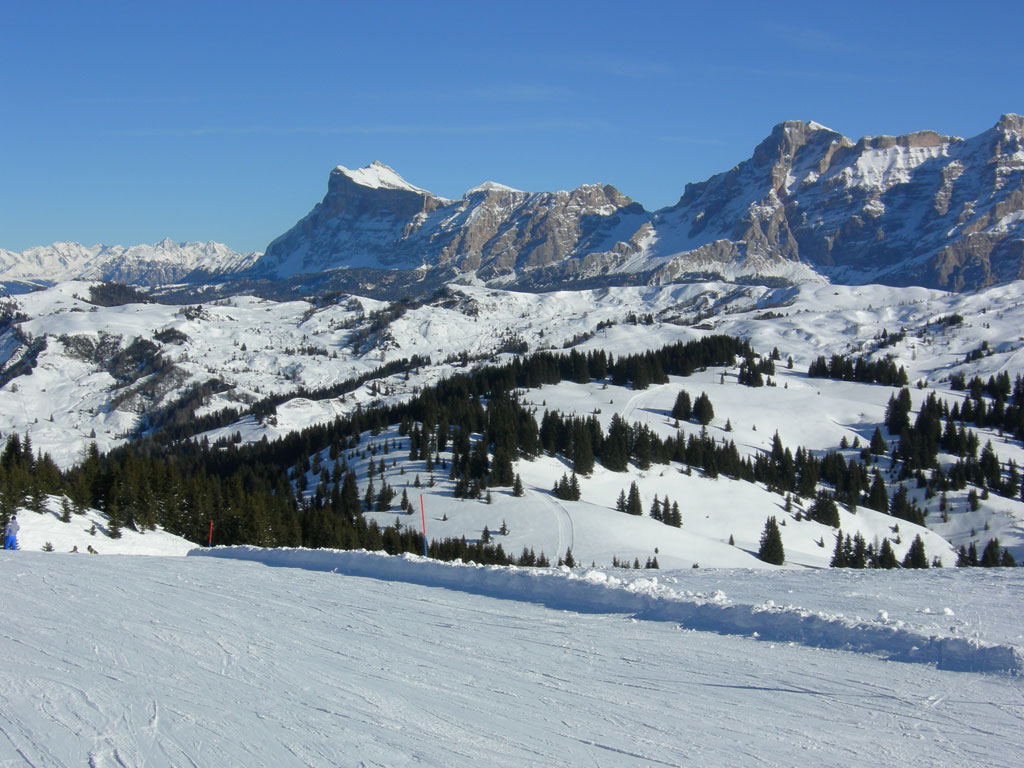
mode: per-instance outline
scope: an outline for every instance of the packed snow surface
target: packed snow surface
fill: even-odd
[[[17,551],[0,556],[1,660],[8,680],[0,709],[0,765],[309,765],[700,766],[1016,765],[1024,742],[1020,725],[1024,696],[1021,678],[998,669],[983,674],[887,660],[885,649],[854,653],[766,635],[764,616],[796,612],[776,606],[810,604],[831,612],[870,610],[876,624],[903,622],[924,640],[930,627],[957,626],[992,645],[1021,643],[1020,626],[1005,615],[1020,600],[1023,581],[1015,570],[834,574],[682,571],[659,576],[690,605],[741,606],[752,619],[749,630],[738,634],[717,624],[695,629],[682,620],[635,610],[655,589],[653,583],[603,584],[600,572],[555,570],[532,576],[514,570],[428,565],[414,559],[351,554],[335,561],[292,559],[295,568],[212,558],[104,557]],[[533,599],[516,599],[510,588],[530,578],[538,583]],[[623,596],[600,605],[581,598],[601,592]],[[845,631],[852,646],[863,627],[850,622]]]

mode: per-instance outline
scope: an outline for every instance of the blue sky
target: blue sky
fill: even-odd
[[[810,118],[852,137],[927,129],[968,137],[985,131],[1005,112],[1024,112],[1024,70],[1020,59],[1024,5],[1018,2],[759,2],[743,3],[629,2],[358,2],[41,2],[0,2],[0,247],[15,251],[60,240],[128,245],[159,240],[218,240],[238,250],[261,250],[322,198],[330,168],[383,161],[417,185],[451,198],[487,179],[532,191],[565,189],[592,182],[610,183],[650,209],[675,203],[685,187],[744,160],[777,122]]]

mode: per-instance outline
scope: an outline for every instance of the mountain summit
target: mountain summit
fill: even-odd
[[[565,286],[586,279],[663,283],[699,276],[806,279],[822,276],[841,283],[878,282],[965,290],[1024,276],[1024,117],[1004,114],[992,129],[968,140],[922,131],[899,136],[864,137],[855,141],[812,121],[780,122],[744,162],[703,182],[688,184],[677,204],[651,213],[611,185],[585,185],[571,191],[527,193],[490,181],[468,191],[461,200],[446,200],[406,181],[396,171],[378,162],[353,171],[340,165],[331,172],[326,196],[306,217],[269,245],[253,274],[274,279],[353,268],[432,272],[447,279],[461,275],[512,286]]]

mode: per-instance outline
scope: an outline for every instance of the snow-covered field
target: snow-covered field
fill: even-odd
[[[996,646],[1020,661],[1021,625],[1006,608],[1020,603],[1024,581],[1016,571],[827,573],[685,570],[618,586],[587,570],[523,576],[522,572],[437,565],[365,554],[292,553],[292,568],[205,557],[93,557],[25,551],[0,556],[0,661],[7,681],[0,692],[0,764],[52,766],[309,765],[706,766],[1017,765],[1024,745],[1022,678],[994,663],[984,672],[958,670]],[[919,649],[935,648],[933,637],[972,639],[946,667],[904,661],[894,638],[916,638]],[[652,612],[660,588],[662,606],[707,607],[714,614]],[[795,633],[816,615],[819,632]],[[537,583],[531,591],[521,590],[524,577]],[[206,554],[247,555],[215,549]]]

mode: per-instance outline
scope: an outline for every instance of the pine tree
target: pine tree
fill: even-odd
[[[843,535],[841,528],[837,532],[835,545],[830,563],[830,567],[837,568],[843,568],[848,567]]]
[[[813,520],[833,527],[838,528],[840,524],[840,520],[838,508],[834,500],[825,493],[821,491],[808,511],[808,517]]]
[[[642,503],[637,485],[634,481],[630,487],[629,493],[626,506],[626,512],[631,515],[640,516],[643,514]]]
[[[890,569],[898,567],[899,564],[888,538],[885,538],[882,543],[877,560],[877,568]]]
[[[524,489],[522,480],[520,475],[516,472],[513,484],[513,496],[518,497],[522,497],[524,494]]]
[[[982,553],[979,563],[981,567],[997,567],[1001,565],[1001,552],[998,537],[989,540]]]
[[[714,410],[709,397],[703,391],[694,402],[693,409],[693,417],[697,422],[703,426],[707,426],[714,418]]]
[[[876,427],[871,439],[869,449],[871,454],[878,456],[887,454],[888,447],[879,427]]]
[[[648,514],[653,519],[659,521],[663,520],[661,503],[656,495],[653,500]]]
[[[670,414],[675,418],[682,421],[689,421],[692,415],[692,406],[690,396],[685,390],[681,390],[678,394],[674,405]]]
[[[671,514],[671,519],[666,522],[675,527],[681,527],[682,521],[681,512],[677,502],[673,502]]]
[[[759,559],[765,562],[781,566],[785,560],[783,545],[780,531],[775,516],[767,518],[762,534],[758,554]]]
[[[929,568],[929,563],[926,554],[924,544],[920,536],[921,535],[917,535],[911,544],[901,565],[905,568],[920,569],[925,569]]]
[[[617,511],[625,513],[627,510],[627,502],[625,490],[621,490],[616,503],[616,507]]]

